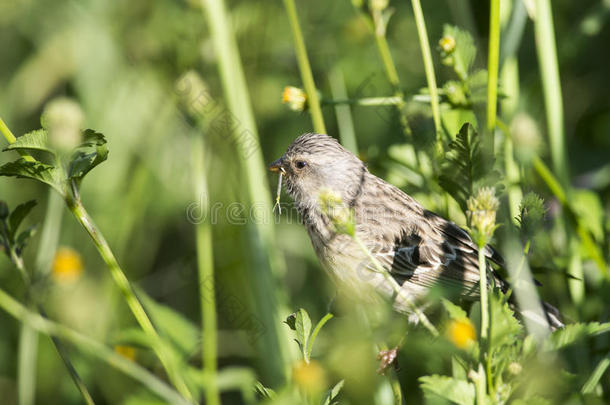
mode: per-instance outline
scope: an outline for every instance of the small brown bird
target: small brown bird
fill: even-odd
[[[318,258],[338,284],[355,290],[365,297],[372,297],[378,294],[394,300],[394,309],[410,314],[414,302],[419,301],[433,286],[445,286],[467,300],[476,300],[479,294],[478,248],[467,232],[455,224],[425,209],[414,199],[396,187],[370,173],[364,163],[329,135],[308,133],[300,136],[290,145],[284,155],[269,166],[270,171],[278,172],[284,177],[286,190],[293,199],[305,225]],[[356,236],[365,246],[378,263],[392,275],[390,279],[376,270],[375,264],[350,235],[338,231],[320,201],[320,196],[331,191],[342,204],[352,212]],[[553,328],[562,326],[557,310],[545,303],[548,321]],[[492,247],[487,246],[485,252],[488,261],[503,266],[503,259]],[[489,266],[490,282],[506,290],[507,284]],[[396,294],[397,289],[391,282],[397,283],[400,294]]]

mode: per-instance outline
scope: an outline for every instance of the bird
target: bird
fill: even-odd
[[[440,287],[452,292],[462,299],[473,301],[479,298],[480,276],[478,264],[479,248],[467,231],[450,221],[424,208],[420,203],[397,187],[372,174],[358,157],[344,147],[334,138],[325,134],[305,133],[294,140],[281,157],[269,165],[269,170],[280,174],[278,197],[282,185],[293,200],[319,260],[335,282],[367,300],[390,299],[396,311],[413,315],[413,304],[422,301],[431,288]],[[330,192],[350,214],[354,226],[352,235],[337,229],[320,198]],[[487,244],[484,251],[488,273],[488,284],[505,291],[510,287],[490,263],[500,267],[505,266],[503,258],[495,248]],[[549,304],[543,303],[546,320],[552,329],[564,327],[558,310]],[[377,271],[380,265],[387,274]],[[361,249],[358,240],[368,251]]]

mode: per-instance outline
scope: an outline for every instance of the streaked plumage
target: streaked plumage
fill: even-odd
[[[332,190],[354,212],[357,236],[401,287],[401,291],[413,300],[420,298],[435,284],[452,288],[464,299],[477,299],[479,292],[478,249],[468,233],[453,223],[425,209],[414,199],[396,187],[370,173],[362,161],[332,138],[326,135],[309,133],[300,136],[291,144],[284,155],[271,165],[271,169],[284,173],[287,192],[294,199],[319,259],[339,283],[357,290],[365,296],[370,296],[370,287],[382,295],[395,298],[394,306],[397,310],[408,312],[409,305],[393,294],[393,289],[382,275],[374,270],[374,266],[350,236],[334,232],[329,219],[320,208],[319,195],[325,190]],[[487,247],[485,252],[488,260],[502,266],[503,259],[493,248]],[[490,281],[504,288],[506,284],[493,271],[489,265]]]

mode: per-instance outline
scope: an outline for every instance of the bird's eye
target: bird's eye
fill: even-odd
[[[307,163],[303,161],[296,161],[295,163],[295,167],[298,169],[302,169],[307,166]]]

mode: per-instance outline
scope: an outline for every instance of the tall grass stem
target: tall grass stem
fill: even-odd
[[[487,99],[487,125],[489,140],[490,156],[494,156],[494,138],[496,125],[497,105],[498,83],[499,61],[500,39],[500,0],[491,0],[490,7],[489,47],[488,48],[488,76]]]
[[[29,325],[38,332],[58,337],[71,342],[88,353],[144,384],[153,392],[170,403],[184,405],[191,404],[169,386],[145,369],[89,337],[60,324],[51,321],[29,310],[0,288],[0,307],[9,314],[20,321]]]
[[[430,97],[430,101],[437,140],[437,146],[442,153],[441,126],[440,110],[437,85],[431,50],[423,13],[420,0],[411,0],[413,10],[416,24],[425,71]]]
[[[297,60],[307,98],[308,108],[312,118],[313,126],[315,132],[326,134],[326,129],[318,95],[305,44],[296,9],[295,0],[284,0],[284,4],[288,15],[288,19],[290,24],[295,44]]]
[[[268,212],[273,210],[256,126],[237,44],[227,11],[223,0],[202,0],[202,4],[210,31],[213,44],[218,57],[218,68],[226,101],[231,112],[242,124],[235,129],[234,137],[239,146],[240,136],[246,133],[255,144],[254,150],[238,162],[243,165],[242,173],[245,179],[247,202]],[[273,356],[263,356],[261,364],[268,379],[272,385],[279,385],[286,381],[289,370],[290,359],[295,356],[290,340],[281,323],[280,311],[285,311],[279,306],[283,300],[282,292],[275,285],[283,276],[285,269],[283,258],[276,249],[273,222],[267,221],[255,221],[246,225],[250,252],[250,270],[246,274],[256,301],[256,312],[267,331],[255,342],[261,352],[272,348],[276,349]]]
[[[212,233],[211,224],[206,220],[210,217],[206,214],[208,210],[207,199],[208,192],[204,160],[204,144],[201,135],[195,135],[193,142],[193,162],[192,173],[194,182],[195,200],[202,201],[201,212],[206,219],[195,225],[199,284],[200,304],[202,328],[202,358],[204,375],[209,383],[205,392],[206,403],[210,405],[220,405],[220,396],[217,383],[217,329],[215,284],[213,256]]]

